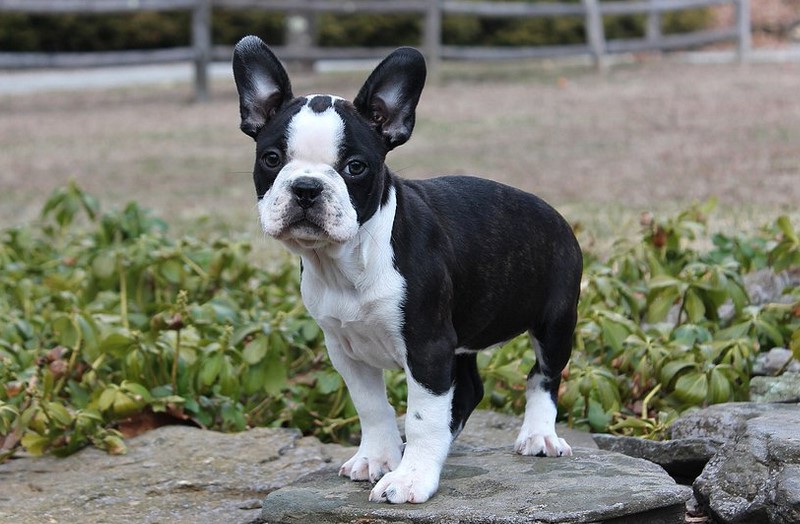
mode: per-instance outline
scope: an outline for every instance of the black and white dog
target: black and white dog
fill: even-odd
[[[498,345],[525,331],[530,333],[538,358],[528,377],[524,421],[514,448],[522,455],[554,456],[571,455],[571,447],[555,433],[556,399],[562,371],[570,357],[582,268],[582,254],[570,226],[555,210],[533,195],[484,179],[455,176],[416,181],[400,179],[385,166],[386,153],[409,140],[427,71],[422,54],[411,48],[398,49],[381,62],[371,74],[353,102],[331,95],[294,96],[285,69],[259,37],[247,36],[237,44],[232,61],[240,102],[241,130],[256,140],[254,175],[261,227],[302,259],[301,293],[307,309],[323,329],[330,360],[345,380],[361,421],[362,439],[357,452],[338,472],[351,479],[375,482],[369,500],[420,503],[429,499],[438,489],[440,473],[452,442],[484,394],[476,363],[476,351]],[[386,394],[383,369],[404,369],[408,387],[405,448]]]

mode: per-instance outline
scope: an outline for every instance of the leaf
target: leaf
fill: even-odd
[[[607,411],[617,411],[620,406],[620,402],[619,391],[616,384],[606,379],[599,379],[596,384],[597,387],[598,399],[603,407]]]
[[[268,337],[261,335],[257,336],[246,345],[242,353],[242,357],[245,362],[251,365],[254,365],[258,363],[266,356],[268,349]]]
[[[714,368],[709,375],[709,380],[708,401],[713,404],[727,402],[733,400],[733,388],[727,376],[721,370]]]
[[[679,289],[683,285],[682,281],[673,277],[666,275],[658,275],[651,278],[648,283],[648,287],[653,290],[657,289],[672,288]]]
[[[667,288],[652,296],[648,302],[647,311],[647,322],[652,323],[663,321],[680,296],[680,291],[676,288]]]
[[[790,220],[787,215],[782,215],[776,220],[776,224],[785,237],[792,241],[796,243],[800,240],[795,232],[793,228]]]
[[[222,360],[219,376],[220,392],[227,397],[236,398],[239,396],[239,382],[231,364],[230,360],[226,355]]]
[[[678,361],[672,361],[667,363],[661,368],[660,379],[662,383],[668,386],[674,381],[675,377],[687,370],[690,369],[696,368],[696,364],[693,362],[685,360],[680,360]]]
[[[116,435],[107,435],[103,440],[103,444],[107,452],[113,455],[121,455],[127,453],[127,448],[122,438]]]
[[[50,444],[50,439],[44,436],[32,432],[28,432],[22,437],[21,442],[22,446],[30,453],[35,456],[42,456]]]
[[[684,308],[691,323],[698,323],[704,319],[706,310],[702,300],[694,289],[689,289],[687,292],[684,304]]]
[[[595,400],[590,398],[587,416],[590,425],[593,431],[598,432],[606,432],[612,419],[612,414],[605,411],[600,403]]]
[[[705,400],[708,392],[708,379],[704,373],[696,372],[692,372],[683,375],[678,378],[675,385],[675,394],[678,399],[691,405],[699,405]]]
[[[263,388],[269,395],[278,396],[286,384],[288,377],[288,372],[286,368],[281,354],[273,349],[269,353],[267,359],[268,364],[265,370]]]
[[[109,335],[99,343],[99,348],[100,352],[109,354],[116,357],[123,357],[131,348],[133,346],[134,340],[127,335],[120,332],[116,332]]]
[[[340,389],[344,386],[341,376],[336,371],[321,371],[316,374],[316,387],[319,392],[325,395],[330,394]]]
[[[747,337],[750,330],[751,323],[747,321],[741,323],[732,325],[724,329],[717,331],[716,336],[717,339],[728,340],[743,338]]]
[[[75,325],[69,317],[65,315],[57,317],[52,323],[52,327],[58,338],[57,339],[60,344],[69,347],[74,347],[77,343],[79,339],[79,334]]]
[[[178,261],[174,259],[169,259],[160,264],[159,269],[159,273],[169,282],[176,285],[181,283],[183,274],[183,265]]]
[[[63,405],[57,402],[48,402],[45,404],[47,415],[58,424],[65,427],[71,426],[73,421],[73,417]]]
[[[683,324],[674,330],[672,334],[673,339],[687,346],[692,346],[697,343],[705,343],[710,342],[713,338],[713,336],[707,328],[693,324]]]
[[[109,387],[103,391],[99,398],[98,403],[98,407],[101,411],[105,411],[109,409],[112,405],[115,399],[117,390],[118,389]]]
[[[783,336],[778,328],[770,322],[760,319],[756,319],[755,324],[758,331],[769,339],[774,345],[774,347],[781,347],[783,344]]]
[[[92,262],[92,269],[94,274],[97,278],[105,280],[113,277],[117,269],[117,254],[110,250],[106,250],[99,253]]]
[[[621,351],[623,347],[623,343],[630,334],[630,332],[626,327],[622,325],[604,318],[600,320],[600,323],[603,335],[604,342],[613,349],[615,353]],[[515,371],[519,376],[519,370]]]
[[[217,353],[210,356],[203,364],[198,376],[201,384],[205,386],[209,386],[215,382],[219,374],[222,367],[223,354]]]
[[[497,367],[492,370],[493,375],[503,380],[507,385],[522,384],[525,378],[523,373],[520,372],[519,363],[515,361]]]
[[[121,385],[121,389],[122,389],[131,393],[146,403],[149,403],[152,398],[151,393],[145,387],[140,384],[126,380],[124,380]]]
[[[122,418],[127,417],[137,412],[141,409],[143,403],[136,400],[130,396],[119,390],[115,391],[114,401],[112,407],[112,412],[116,418]]]

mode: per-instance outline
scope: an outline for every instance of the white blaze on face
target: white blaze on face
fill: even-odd
[[[341,117],[332,106],[320,114],[314,111],[306,104],[291,121],[288,128],[287,153],[289,159],[311,163],[333,165],[338,159],[339,149],[344,136],[344,123]]]
[[[339,162],[339,154],[344,136],[344,121],[332,105],[319,113],[309,106],[315,95],[308,97],[309,102],[292,118],[287,129],[286,164],[277,176],[273,186],[259,204],[259,213],[265,233],[285,241],[290,248],[295,241],[303,240],[306,245],[316,244],[313,238],[308,238],[308,232],[301,238],[292,236],[290,218],[297,213],[295,199],[291,188],[294,181],[300,177],[315,178],[321,182],[324,189],[314,210],[309,210],[307,218],[316,223],[325,232],[318,240],[324,243],[331,242],[341,243],[351,239],[358,231],[357,213],[353,206],[346,184],[334,167]],[[336,97],[330,97],[335,103]]]

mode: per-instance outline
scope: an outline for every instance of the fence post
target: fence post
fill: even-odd
[[[650,8],[647,13],[646,30],[646,40],[654,49],[657,48],[659,42],[662,36],[661,15],[660,11],[653,9],[658,2],[658,0],[650,0],[648,1]]]
[[[296,57],[294,61],[302,70],[309,71],[313,69],[314,61],[310,54],[311,49],[314,44],[314,14],[304,11],[298,10],[288,12],[286,18],[286,44],[287,48],[290,52],[290,56]]]
[[[738,63],[746,63],[749,59],[751,47],[751,31],[750,4],[749,0],[736,0],[736,20],[738,33],[737,54]]]
[[[435,81],[438,77],[440,71],[442,28],[442,0],[430,0],[425,14],[424,35],[424,46],[429,73],[430,78]]]
[[[208,72],[209,64],[211,60],[211,0],[196,0],[196,4],[192,11],[192,47],[194,51],[195,82],[194,86],[195,98],[195,102],[205,102],[209,100]]]
[[[601,71],[605,69],[605,40],[602,13],[600,12],[599,0],[582,0],[585,11],[585,22],[588,42],[593,61],[595,68]]]

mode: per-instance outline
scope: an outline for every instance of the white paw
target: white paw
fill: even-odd
[[[516,441],[515,446],[516,452],[522,455],[545,456],[549,457],[572,456],[572,449],[564,439],[560,438],[554,433],[546,435],[545,434],[529,433],[522,431]]]
[[[438,489],[438,474],[420,474],[414,471],[408,472],[395,471],[385,475],[375,486],[370,493],[369,500],[374,502],[407,503],[422,503],[428,500]]]
[[[388,448],[378,451],[370,452],[369,450],[365,451],[360,447],[358,452],[350,459],[342,465],[339,471],[339,476],[345,476],[354,481],[367,481],[376,482],[386,474],[397,468],[400,463],[402,456],[400,448]]]

